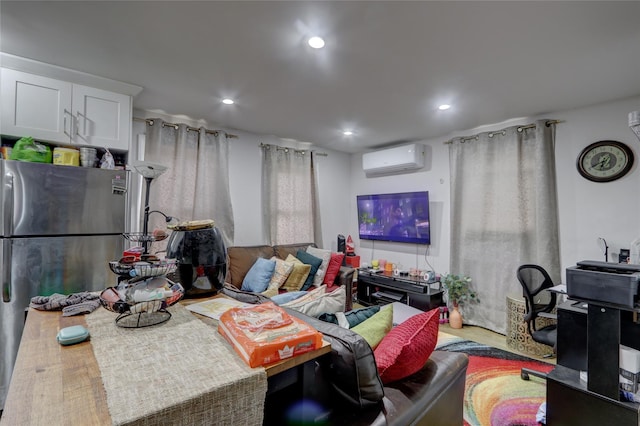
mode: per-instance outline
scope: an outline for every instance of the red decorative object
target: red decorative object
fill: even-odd
[[[353,255],[351,256],[346,256],[345,259],[346,264],[354,268],[359,268],[360,266],[360,256],[357,256]]]
[[[355,255],[355,246],[351,236],[349,235],[347,239],[346,246],[346,254],[347,256],[351,256]]]
[[[401,324],[392,329],[383,339],[374,351],[374,355],[381,380],[385,384],[405,378],[421,369],[435,348],[438,336],[440,310],[436,308],[427,312],[413,316]]]

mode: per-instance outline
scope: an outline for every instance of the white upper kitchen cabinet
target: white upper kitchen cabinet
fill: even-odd
[[[129,141],[132,116],[131,96],[110,92],[103,90],[80,85],[73,85],[72,96],[72,114],[74,118],[74,133],[72,137],[72,141],[79,144],[125,150],[129,150]]]
[[[86,145],[124,150],[128,150],[132,115],[132,105],[131,96],[77,84],[6,68],[1,69],[1,134],[20,137],[29,135],[35,139],[56,143]]]

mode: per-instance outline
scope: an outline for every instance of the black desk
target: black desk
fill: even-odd
[[[634,310],[620,309],[612,304],[568,300],[558,306],[557,366],[547,377],[547,424],[572,425],[599,424],[636,425],[640,424],[640,404],[619,401],[619,348],[620,344],[640,350],[640,326],[634,321],[637,314]],[[588,371],[588,383],[580,382],[579,371]]]
[[[569,300],[557,306],[557,341],[556,345],[557,365],[561,365],[579,371],[587,371],[587,304],[579,301]]]

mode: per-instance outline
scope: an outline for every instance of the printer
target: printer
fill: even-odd
[[[612,263],[586,260],[578,263],[574,266],[566,269],[567,292],[568,298],[618,305],[622,308],[633,309],[638,303],[638,287],[640,283],[640,265]]]

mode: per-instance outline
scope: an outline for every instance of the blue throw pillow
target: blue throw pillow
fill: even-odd
[[[281,305],[296,299],[309,293],[306,291],[290,291],[292,292],[287,292],[276,295],[271,297],[271,299],[276,305]]]
[[[247,273],[242,283],[241,290],[257,293],[260,293],[266,290],[268,286],[275,269],[276,262],[274,261],[262,258],[258,258],[256,261]]]
[[[302,250],[298,250],[296,256],[302,263],[310,265],[311,269],[309,274],[305,282],[301,288],[302,291],[307,290],[313,285],[315,276],[318,270],[322,263],[322,259],[312,255]]]

